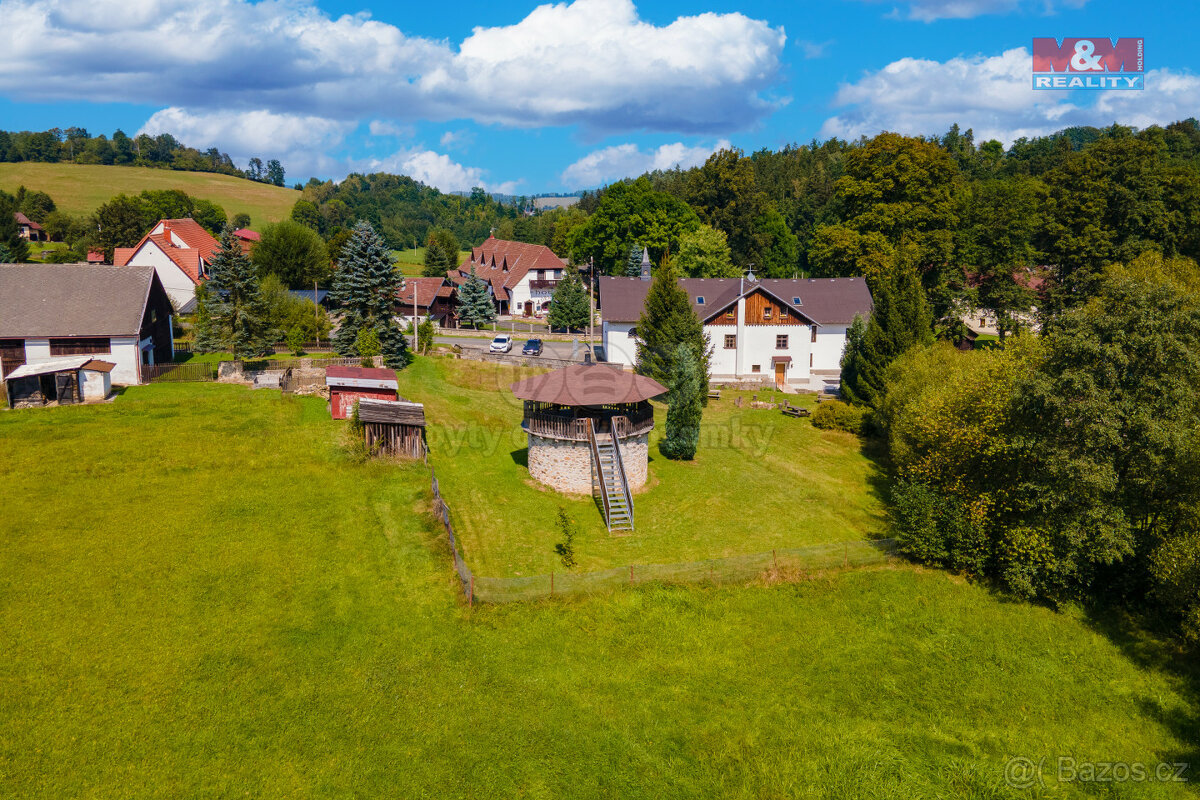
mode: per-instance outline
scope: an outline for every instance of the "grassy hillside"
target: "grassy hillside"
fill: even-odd
[[[221,205],[230,217],[239,212],[249,213],[255,227],[285,218],[300,195],[297,191],[214,173],[185,172],[137,167],[20,162],[16,163],[0,163],[0,189],[13,193],[20,185],[47,192],[59,208],[71,214],[87,214],[118,193],[137,194],[146,189],[178,189]]]
[[[1108,786],[1066,782],[1015,792],[1002,783],[1004,764],[1013,757],[1154,763],[1199,760],[1195,666],[1117,622],[1007,601],[944,574],[907,568],[849,572],[794,584],[709,588],[646,587],[588,599],[467,608],[432,520],[424,467],[355,462],[337,445],[344,424],[329,421],[323,401],[220,385],[157,385],[131,388],[110,405],[1,413],[0,644],[0,796],[7,798],[115,797],[600,797],[977,798],[1186,797],[1188,786],[1172,783]]]

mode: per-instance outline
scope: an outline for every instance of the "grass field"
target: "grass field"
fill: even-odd
[[[14,193],[20,185],[49,193],[60,210],[77,215],[88,214],[117,194],[139,194],[142,190],[179,189],[194,197],[206,199],[221,205],[230,217],[240,212],[249,213],[254,228],[286,218],[300,194],[295,190],[213,173],[188,172],[138,167],[19,162],[0,164],[0,189]]]
[[[573,601],[466,608],[430,519],[423,467],[354,462],[338,446],[341,426],[328,420],[322,402],[222,385],[158,385],[130,388],[111,405],[0,412],[0,486],[0,798],[119,797],[970,798],[1189,797],[1188,787],[1171,783],[1104,785],[1072,783],[1014,792],[1001,781],[1009,758],[1200,762],[1196,667],[1165,646],[1114,619],[1012,603],[941,573],[901,568],[833,574],[802,583],[715,588],[647,588]]]
[[[466,360],[423,359],[399,374],[401,395],[426,404],[431,455],[471,569],[485,576],[502,577],[547,573],[562,566],[552,547],[561,539],[555,524],[560,505],[581,525],[574,547],[581,571],[639,563],[673,563],[872,537],[882,532],[882,504],[875,487],[880,473],[853,435],[815,430],[807,420],[785,418],[778,411],[735,409],[732,392],[709,404],[702,427],[701,448],[694,462],[671,462],[657,454],[666,412],[660,405],[650,444],[650,481],[634,498],[637,528],[633,535],[610,536],[591,497],[567,497],[533,483],[525,466],[526,438],[520,427],[523,409],[508,385],[534,371]],[[798,402],[811,405],[812,397],[801,397]]]
[[[399,266],[403,275],[413,277],[420,277],[423,271],[425,252],[424,246],[409,249],[392,251],[394,259]],[[471,251],[467,250],[461,252],[457,264],[469,257]]]

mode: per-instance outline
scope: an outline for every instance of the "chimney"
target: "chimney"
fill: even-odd
[[[591,358],[592,354],[590,345],[584,352],[583,364],[590,365],[592,362]]]
[[[648,248],[643,248],[640,278],[643,281],[651,281],[651,267],[648,252]]]

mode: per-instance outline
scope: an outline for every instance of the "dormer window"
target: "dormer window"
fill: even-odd
[[[703,296],[697,296],[696,301],[697,305],[704,305],[705,303],[705,297]]]

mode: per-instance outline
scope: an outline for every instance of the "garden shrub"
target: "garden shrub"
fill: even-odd
[[[861,408],[836,400],[829,400],[819,404],[812,413],[811,420],[814,427],[827,430],[840,430],[859,435],[863,426],[864,412]]]

